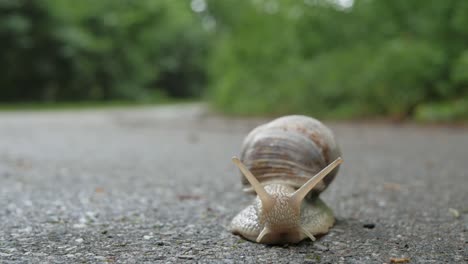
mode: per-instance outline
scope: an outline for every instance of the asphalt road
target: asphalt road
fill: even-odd
[[[332,231],[315,242],[305,241],[298,245],[268,246],[248,242],[228,232],[226,228],[230,220],[253,199],[241,191],[240,177],[230,159],[239,152],[241,141],[251,128],[267,120],[224,118],[211,114],[201,105],[181,105],[149,108],[52,112],[0,112],[0,263],[108,263],[199,262],[342,263],[390,263],[392,258],[407,258],[412,263],[466,263],[468,259],[468,128],[452,128],[436,126],[396,125],[377,123],[325,123],[333,129],[340,144],[345,162],[331,186],[321,197],[334,211],[338,220]]]

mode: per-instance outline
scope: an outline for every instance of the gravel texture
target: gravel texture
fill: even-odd
[[[152,263],[195,262],[254,263],[261,262],[284,263],[391,263],[392,258],[407,258],[412,263],[466,263],[468,258],[468,128],[385,124],[360,122],[326,123],[335,133],[341,147],[345,161],[336,179],[321,197],[336,213],[337,223],[330,233],[313,242],[305,241],[297,245],[269,246],[248,242],[228,232],[226,228],[232,218],[254,198],[241,192],[240,176],[229,159],[238,153],[243,137],[255,126],[268,120],[224,118],[211,114],[200,104],[148,108],[49,112],[0,112],[0,263]]]

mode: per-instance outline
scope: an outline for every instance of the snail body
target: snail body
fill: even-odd
[[[337,166],[342,162],[341,153],[331,131],[319,121],[310,117],[296,115],[282,117],[260,126],[251,131],[244,140],[241,151],[240,159],[234,157],[233,162],[237,165],[244,176],[242,180],[244,191],[257,194],[253,203],[239,213],[231,222],[230,231],[254,242],[270,244],[297,243],[306,238],[315,239],[314,235],[325,234],[333,225],[335,221],[332,210],[319,198],[319,194],[327,188],[338,172]]]

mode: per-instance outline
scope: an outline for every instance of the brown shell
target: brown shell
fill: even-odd
[[[305,116],[294,115],[279,118],[258,127],[253,130],[248,134],[243,143],[241,153],[241,160],[262,184],[275,183],[286,184],[298,188],[322,169],[341,155],[340,151],[334,139],[332,132],[319,121],[313,118]],[[310,193],[315,196],[327,188],[338,172],[338,167],[320,182]],[[245,191],[251,191],[250,185],[246,179],[242,176],[242,184],[246,187]]]

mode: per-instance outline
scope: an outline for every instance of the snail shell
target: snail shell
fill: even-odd
[[[232,158],[244,175],[242,182],[245,192],[255,192],[257,196],[253,204],[241,211],[233,220],[230,227],[232,232],[252,241],[271,244],[296,243],[308,237],[315,241],[314,235],[326,233],[334,223],[333,213],[318,196],[331,183],[338,171],[338,165],[343,161],[340,157],[341,153],[331,131],[319,121],[310,117],[294,115],[282,117],[260,126],[251,131],[244,140],[241,151],[240,159]]]

